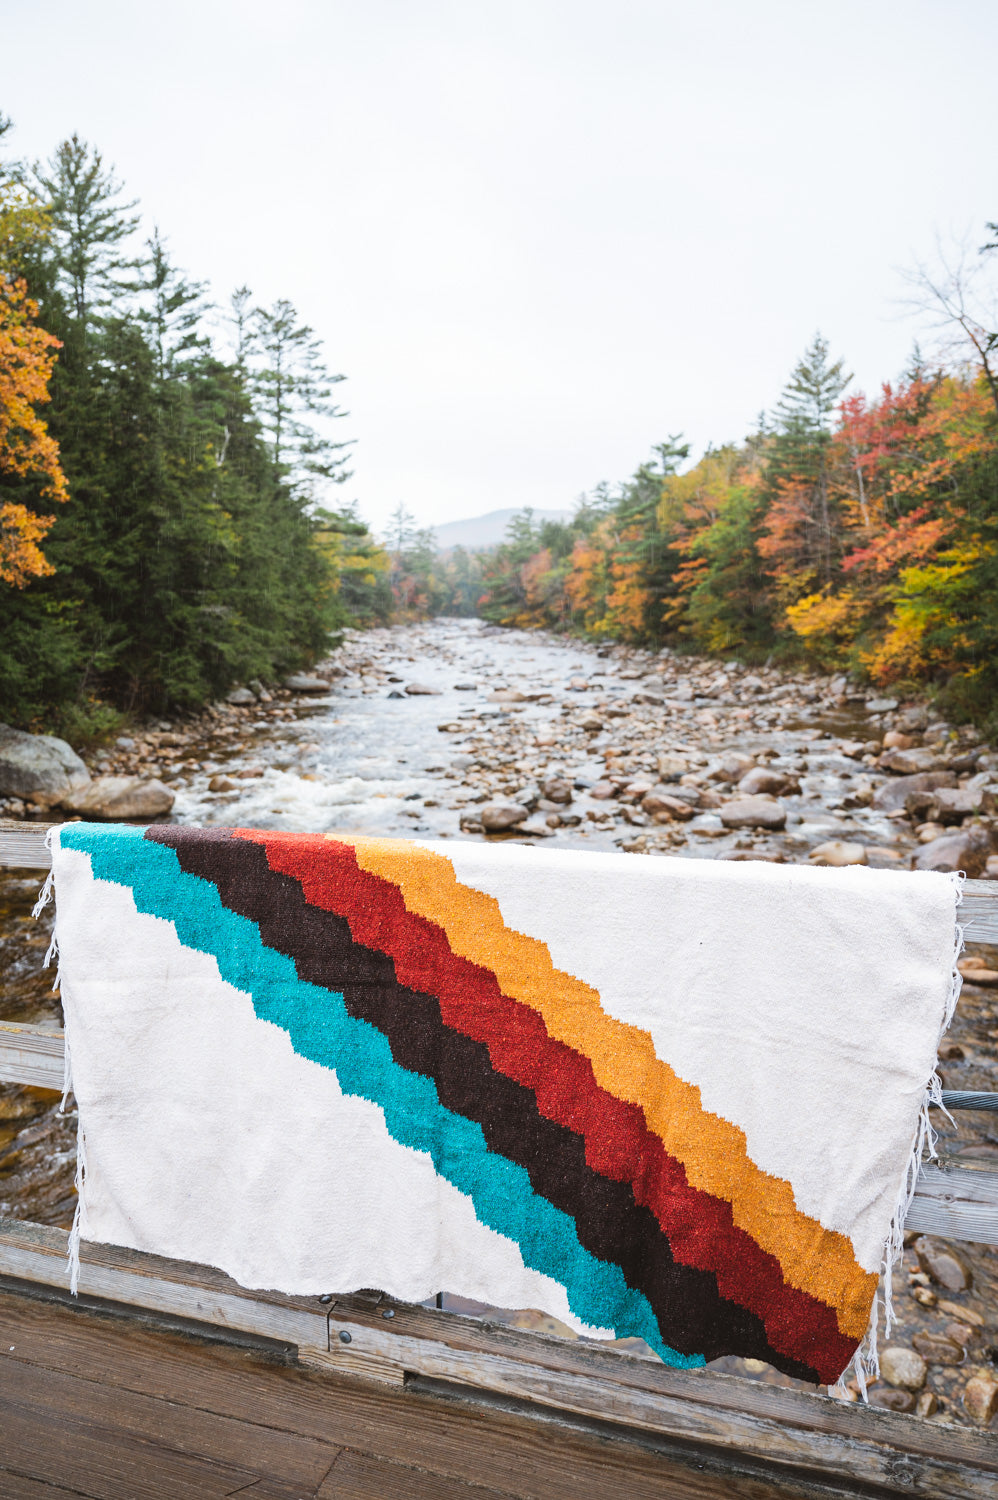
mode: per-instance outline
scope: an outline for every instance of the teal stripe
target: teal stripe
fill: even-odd
[[[292,960],[263,944],[257,923],[225,908],[214,884],[182,871],[173,848],[144,838],[142,829],[77,823],[60,828],[60,845],[88,854],[95,877],[130,887],[137,910],[172,922],[183,945],[213,955],[224,980],[251,995],[256,1015],[286,1031],[297,1054],[334,1071],[344,1093],[368,1099],[382,1110],[388,1130],[398,1143],[429,1154],[438,1173],[471,1198],[479,1221],[518,1244],[525,1263],[564,1286],[571,1309],[583,1322],[645,1339],[667,1364],[685,1369],[705,1365],[703,1355],[684,1355],[664,1344],[655,1315],[644,1294],[628,1286],[618,1264],[599,1260],[580,1244],[572,1217],[535,1193],[525,1169],[488,1148],[481,1126],[441,1105],[433,1080],[397,1065],[387,1040],[373,1025],[348,1015],[341,994],[300,980]]]

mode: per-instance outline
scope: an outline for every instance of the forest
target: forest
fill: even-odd
[[[73,136],[43,164],[4,159],[0,171],[0,721],[57,729],[76,742],[112,727],[126,714],[195,708],[247,678],[271,679],[322,654],[343,624],[387,618],[392,608],[387,555],[351,507],[332,505],[330,497],[349,476],[349,441],[331,437],[343,415],[331,398],[342,376],[326,369],[320,342],[288,300],[258,307],[244,286],[220,309],[174,262],[158,229],[144,233],[139,216],[97,149]],[[10,140],[11,121],[0,118],[0,148]]]
[[[932,690],[954,718],[983,721],[994,715],[998,684],[998,334],[979,325],[950,287],[942,289],[965,341],[949,362],[930,366],[916,350],[909,369],[872,399],[848,391],[849,376],[817,335],[793,371],[775,408],[743,442],[711,449],[686,469],[689,447],[676,435],[659,445],[628,482],[584,496],[571,522],[534,524],[528,511],[515,519],[504,545],[483,559],[479,613],[496,623],[539,626],[702,653],[736,654],[746,661],[783,660],[838,671],[898,692]]]
[[[815,335],[773,408],[744,440],[710,449],[695,463],[680,434],[662,441],[628,481],[583,495],[570,522],[536,522],[526,509],[491,553],[440,552],[401,503],[379,541],[351,506],[330,501],[349,475],[351,441],[334,436],[343,418],[319,339],[286,299],[261,307],[243,286],[221,308],[173,262],[159,229],[148,231],[99,151],[74,135],[42,163],[0,159],[0,720],[87,739],[135,714],[194,709],[248,679],[272,680],[324,653],[343,627],[451,613],[686,651],[809,664],[900,691],[932,690],[952,717],[983,722],[993,715],[998,685],[998,321],[974,309],[976,282],[998,256],[998,228],[992,223],[974,264],[935,281],[923,271],[917,289],[948,338],[929,359],[915,349],[907,369],[870,399],[854,390],[844,363]],[[9,142],[10,122],[0,117],[0,148]]]

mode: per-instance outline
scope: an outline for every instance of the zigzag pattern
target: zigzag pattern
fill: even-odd
[[[515,1241],[526,1264],[563,1285],[574,1313],[585,1323],[644,1338],[670,1364],[692,1367],[730,1352],[762,1359],[801,1379],[834,1382],[853,1354],[866,1323],[875,1280],[856,1263],[847,1240],[798,1211],[788,1184],[755,1168],[738,1128],[702,1109],[698,1092],[656,1057],[648,1035],[603,1013],[593,988],[554,967],[544,945],[505,926],[494,899],[458,882],[446,857],[412,844],[327,837],[165,827],[107,831],[79,824],[62,830],[62,844],[88,853],[95,877],[128,884],[138,910],[172,921],[182,943],[214,956],[223,979],[251,995],[257,1017],[282,1027],[298,1054],[334,1071],[341,1088],[378,1104],[393,1139],[431,1155],[437,1173],[471,1198],[479,1221]]]

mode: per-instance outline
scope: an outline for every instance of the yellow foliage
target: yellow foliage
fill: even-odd
[[[851,639],[856,633],[862,621],[862,605],[850,589],[837,594],[829,589],[806,596],[785,609],[785,616],[794,633],[806,641],[817,638]]]

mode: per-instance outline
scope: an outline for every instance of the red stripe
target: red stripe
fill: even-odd
[[[353,848],[321,836],[233,830],[233,834],[264,845],[270,868],[298,880],[309,903],[346,918],[356,941],[392,957],[400,983],[438,997],[445,1024],[486,1045],[494,1068],[533,1091],[542,1114],[582,1136],[589,1167],[614,1180],[630,1182],[636,1201],[654,1212],[677,1262],[715,1273],[721,1295],[747,1308],[763,1321],[771,1347],[815,1368],[823,1382],[835,1381],[852,1356],[856,1342],[841,1333],[832,1307],[785,1283],[778,1261],[733,1222],[729,1202],[690,1186],[682,1166],[647,1127],[642,1110],[600,1087],[585,1056],[550,1036],[538,1011],[503,994],[493,972],[454,953],[441,926],[407,909],[397,886],[358,867]]]

